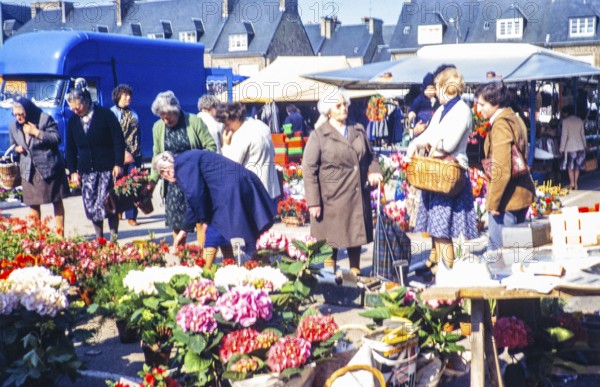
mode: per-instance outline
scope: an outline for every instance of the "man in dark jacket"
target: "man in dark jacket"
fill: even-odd
[[[304,130],[303,118],[298,108],[295,105],[291,104],[286,106],[286,111],[288,115],[284,121],[284,125],[287,124],[291,124],[293,133],[298,132],[303,132],[302,136],[307,136]]]

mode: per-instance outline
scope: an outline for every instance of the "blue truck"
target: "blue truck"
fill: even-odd
[[[26,96],[58,122],[64,149],[65,127],[72,114],[65,98],[76,77],[86,77],[94,100],[100,105],[108,107],[113,105],[111,94],[114,87],[120,83],[129,84],[133,89],[132,108],[138,113],[142,132],[142,152],[146,159],[152,156],[152,125],[158,118],[151,113],[151,105],[159,91],[173,90],[185,112],[196,113],[198,97],[206,93],[206,79],[213,71],[204,67],[204,46],[198,43],[194,44],[168,40],[159,40],[111,34],[74,31],[40,31],[18,35],[8,39],[0,51],[0,76],[2,80],[0,88],[0,152],[9,148],[8,124],[12,121],[12,103],[18,96]],[[231,79],[231,69],[213,69],[215,74]]]

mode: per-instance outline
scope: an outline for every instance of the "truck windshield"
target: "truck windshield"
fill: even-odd
[[[0,89],[0,107],[5,108],[11,108],[14,100],[20,97],[26,97],[36,104],[39,108],[51,108],[60,106],[64,94],[65,80],[56,78],[12,78],[8,79],[3,79]]]

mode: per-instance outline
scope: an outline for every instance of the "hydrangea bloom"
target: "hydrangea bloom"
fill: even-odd
[[[248,327],[256,323],[257,319],[260,318],[267,320],[271,320],[273,306],[267,292],[255,288],[250,286],[240,286],[230,290],[219,298],[216,303],[215,309],[220,312],[224,319],[230,321],[234,321],[240,324],[244,327]]]
[[[269,267],[256,267],[249,272],[249,282],[256,287],[263,289],[267,291],[276,291],[281,290],[284,284],[289,281],[286,276],[282,273],[280,269]]]
[[[255,339],[259,336],[259,332],[253,329],[247,328],[231,332],[223,338],[219,354],[221,361],[225,363],[235,354],[246,354],[255,351],[257,343]]]
[[[265,249],[282,250],[286,248],[289,242],[287,237],[279,232],[273,231],[269,231],[262,234],[257,241],[256,246],[257,250]]]
[[[280,372],[288,368],[304,366],[310,356],[311,345],[310,342],[302,338],[290,336],[280,338],[268,351],[267,363],[270,369],[274,372]]]
[[[532,331],[523,321],[513,316],[511,317],[502,317],[497,320],[493,328],[493,332],[497,347],[506,347],[510,349],[519,348],[523,348],[529,345],[529,340],[532,339]]]
[[[305,253],[299,249],[293,244],[293,240],[297,240],[303,242],[308,246],[309,246],[313,243],[317,242],[316,238],[309,235],[305,235],[305,236],[291,240],[289,240],[286,249],[287,254],[290,258],[305,262],[307,261],[307,257]]]
[[[177,324],[185,331],[189,331],[205,333],[212,333],[217,327],[217,323],[214,317],[214,310],[211,306],[194,304],[194,303],[184,305],[177,313],[176,318]]]
[[[333,316],[313,315],[308,315],[302,319],[297,329],[297,336],[311,342],[324,342],[338,332],[339,328],[337,324],[334,320]]]
[[[228,288],[231,286],[247,285],[249,281],[249,277],[250,273],[248,269],[235,265],[230,265],[219,268],[215,273],[214,282],[217,287],[223,287]]]
[[[68,306],[67,295],[69,287],[68,283],[62,277],[55,275],[47,268],[40,266],[35,266],[15,270],[11,273],[3,286],[2,295],[0,302],[0,311],[3,314],[11,313],[17,306],[14,300],[15,296],[20,305],[28,310],[43,315],[55,316],[57,312],[66,309]]]
[[[122,281],[125,287],[137,294],[158,294],[154,285],[154,283],[169,282],[172,277],[178,274],[185,274],[193,278],[197,278],[201,277],[203,270],[201,267],[172,266],[170,267],[149,267],[142,270],[131,270]]]
[[[184,296],[195,300],[200,304],[204,304],[210,300],[217,300],[219,296],[219,292],[212,280],[202,278],[197,280],[190,283],[184,292]]]

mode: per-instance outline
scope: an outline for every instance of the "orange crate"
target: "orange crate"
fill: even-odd
[[[273,143],[285,143],[286,139],[286,135],[282,133],[272,133],[272,139]]]

